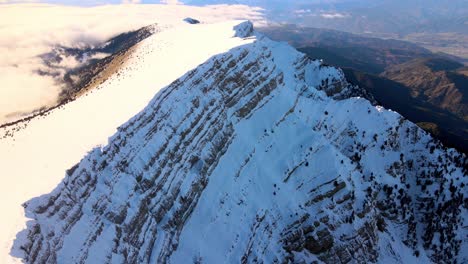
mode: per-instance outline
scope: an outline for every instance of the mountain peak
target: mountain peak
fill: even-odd
[[[253,25],[251,21],[244,21],[234,27],[235,32],[235,37],[244,38],[250,37],[253,34],[254,30]]]

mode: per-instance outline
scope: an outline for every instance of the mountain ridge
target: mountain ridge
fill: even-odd
[[[467,131],[467,124],[463,114],[464,110],[464,98],[463,93],[466,81],[466,74],[462,62],[463,58],[455,58],[446,54],[435,54],[414,44],[401,41],[395,41],[365,37],[348,33],[325,29],[308,28],[291,25],[261,28],[262,32],[276,40],[286,41],[305,53],[312,58],[320,58],[327,64],[343,68],[347,79],[367,90],[386,108],[395,110],[430,133],[448,146],[456,148],[464,153],[468,152]],[[392,74],[386,75],[385,70],[389,70]]]
[[[443,142],[444,145],[455,148],[460,151],[466,154],[468,150],[468,142],[465,135],[466,121],[449,111],[442,109],[420,99],[411,97],[411,89],[400,83],[383,77],[362,72],[349,68],[343,68],[347,80],[355,85],[359,85],[369,91],[378,102],[378,104],[383,106],[388,109],[393,109],[421,127]]]
[[[104,147],[93,148],[76,166],[70,166],[62,183],[51,193],[25,203],[26,214],[33,219],[18,237],[14,249],[30,263],[62,262],[69,260],[88,263],[112,263],[183,262],[191,259],[195,262],[269,262],[280,261],[366,262],[389,261],[404,263],[410,261],[467,261],[468,256],[461,249],[468,243],[463,225],[466,214],[466,156],[443,146],[422,130],[396,113],[371,104],[372,98],[366,91],[347,82],[342,71],[311,59],[286,44],[272,41],[261,35],[252,35],[252,23],[245,22],[240,24],[198,25],[195,34],[207,29],[211,34],[222,33],[232,47],[223,53],[219,52],[160,91],[142,111],[121,126]],[[147,38],[139,48],[140,55],[150,52],[158,38]],[[130,77],[128,83],[135,83],[131,73],[123,73],[121,78]]]
[[[0,262],[12,263],[21,262],[14,250],[10,252],[17,232],[25,227],[28,220],[24,215],[24,209],[21,204],[33,197],[47,193],[58,185],[65,175],[65,171],[70,168],[96,146],[106,145],[109,136],[115,133],[117,128],[143,109],[160,89],[216,54],[225,52],[231,48],[250,41],[232,37],[231,30],[219,29],[223,24],[206,24],[203,28],[206,32],[196,25],[181,22],[180,26],[167,28],[150,37],[158,39],[146,44],[139,43],[137,49],[146,47],[147,53],[138,57],[133,53],[126,58],[126,65],[104,82],[77,99],[24,122],[0,128],[0,135],[9,135],[0,139],[0,161],[3,175],[7,175],[0,186],[0,210],[9,216],[2,219],[2,229],[0,229],[0,238],[2,242]],[[191,43],[193,49],[187,49],[187,43]],[[224,22],[233,26],[237,22]]]

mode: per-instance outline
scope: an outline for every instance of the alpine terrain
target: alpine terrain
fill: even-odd
[[[32,119],[1,128],[0,153],[2,172],[7,174],[11,184],[0,187],[2,212],[9,214],[0,237],[10,242],[2,247],[2,258],[31,263],[468,263],[468,218],[467,160],[465,155],[445,147],[426,132],[397,113],[378,106],[372,94],[347,82],[341,70],[312,59],[285,43],[276,42],[255,31],[248,20],[206,24],[199,24],[184,23],[169,29],[147,31],[152,33],[131,48],[119,68],[71,101]]]
[[[271,26],[260,28],[261,32],[273,40],[286,41],[310,57],[323,59],[324,63],[342,68],[348,82],[357,85],[371,93],[380,105],[396,111],[428,132],[447,146],[452,147],[466,154],[468,153],[468,120],[463,114],[466,110],[466,88],[468,88],[468,79],[464,73],[465,67],[460,63],[466,59],[442,53],[434,53],[415,44],[397,40],[372,38],[333,30],[303,27],[295,25],[284,25],[280,26]]]

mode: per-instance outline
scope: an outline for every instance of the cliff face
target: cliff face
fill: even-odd
[[[425,132],[396,113],[371,105],[372,97],[347,83],[341,70],[322,65],[284,44],[274,42],[254,32],[250,23],[245,22],[235,27],[235,36],[255,40],[213,57],[160,91],[145,109],[121,126],[105,147],[93,149],[77,164],[68,170],[64,181],[51,193],[28,201],[25,205],[27,216],[33,219],[14,246],[25,254],[25,261],[29,263],[254,263],[296,263],[318,261],[328,263],[401,262],[467,262],[467,254],[460,250],[467,246],[466,216],[467,212],[466,157],[437,143]]]

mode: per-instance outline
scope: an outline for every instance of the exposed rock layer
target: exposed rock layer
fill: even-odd
[[[341,71],[309,59],[288,46],[257,36],[257,41],[212,58],[161,91],[142,112],[124,124],[103,149],[96,148],[67,172],[66,178],[52,193],[25,203],[27,214],[34,219],[26,230],[28,242],[15,245],[23,250],[28,263],[180,263],[187,261],[213,263],[225,262],[298,263],[318,260],[328,263],[361,263],[391,260],[404,263],[416,258],[438,262],[467,262],[466,254],[459,250],[467,245],[467,231],[463,226],[467,213],[465,156],[441,146],[423,131],[397,114],[372,105],[367,99],[350,97],[364,94],[359,88],[348,85]],[[252,25],[246,22],[236,28],[238,36],[247,37]]]

